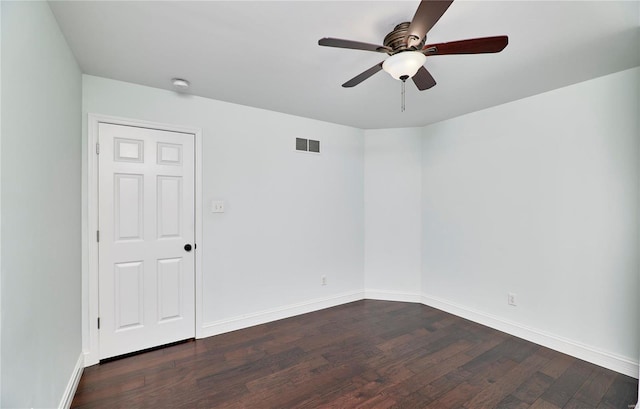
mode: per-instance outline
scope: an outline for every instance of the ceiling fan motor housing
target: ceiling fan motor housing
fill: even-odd
[[[406,38],[409,27],[411,23],[409,22],[404,22],[397,25],[394,30],[389,33],[385,36],[383,44],[387,47],[391,48],[393,51],[388,54],[392,55],[399,52],[411,50],[411,51],[420,49],[424,46],[426,39],[426,34],[417,45],[410,47],[407,46]]]

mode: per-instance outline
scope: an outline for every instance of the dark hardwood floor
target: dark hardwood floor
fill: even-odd
[[[190,342],[86,368],[72,404],[76,408],[379,408],[465,408],[626,409],[637,402],[637,380],[419,304],[365,300],[209,338]]]

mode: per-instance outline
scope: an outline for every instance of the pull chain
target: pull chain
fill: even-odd
[[[401,83],[402,81],[401,88],[401,112],[404,112],[405,110],[405,85],[406,81],[409,77],[405,75],[405,76],[400,77]]]

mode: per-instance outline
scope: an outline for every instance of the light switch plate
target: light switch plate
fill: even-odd
[[[219,201],[213,200],[211,206],[211,212],[214,213],[224,213],[225,209],[224,208],[224,201]]]

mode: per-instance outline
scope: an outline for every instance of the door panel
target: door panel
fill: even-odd
[[[176,177],[159,176],[157,184],[158,199],[157,203],[158,217],[158,239],[169,238],[181,238],[181,217],[182,211],[181,207],[182,201],[182,178]]]
[[[115,282],[114,306],[115,308],[115,331],[119,331],[143,326],[143,296],[144,278],[143,262],[139,262],[119,263],[115,264],[114,278]]]
[[[166,259],[164,260],[158,260],[158,289],[159,293],[158,298],[160,301],[158,307],[159,322],[182,318],[181,305],[181,284],[180,277],[182,273],[182,259]]]
[[[100,231],[99,252],[100,359],[111,357],[193,337],[195,336],[195,268],[194,251],[188,252],[184,249],[185,244],[194,244],[195,231],[194,148],[195,135],[191,134],[99,123],[99,227]]]
[[[114,203],[115,207],[114,212],[115,241],[130,240],[142,240],[144,227],[143,223],[144,217],[143,198],[144,186],[143,175],[114,174]]]

